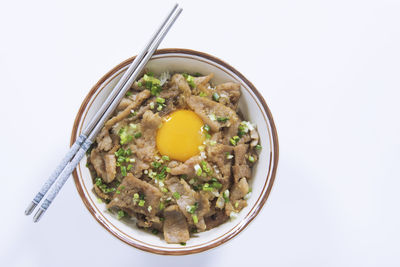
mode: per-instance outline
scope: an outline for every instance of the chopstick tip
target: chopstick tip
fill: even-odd
[[[37,223],[41,218],[43,215],[45,211],[43,208],[39,208],[39,209],[36,213],[33,218],[33,222]]]
[[[38,205],[32,201],[28,206],[25,211],[25,215],[27,215],[27,216],[31,214],[36,207]]]

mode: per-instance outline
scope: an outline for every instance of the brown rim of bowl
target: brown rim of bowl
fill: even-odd
[[[103,226],[106,230],[119,239],[129,245],[144,251],[164,255],[187,255],[202,252],[218,246],[226,242],[239,234],[258,214],[268,198],[274,183],[276,174],[279,156],[279,148],[277,132],[271,112],[264,99],[260,93],[251,82],[244,77],[241,73],[225,62],[217,58],[206,53],[188,49],[176,48],[169,48],[165,49],[160,49],[155,52],[155,55],[166,54],[172,54],[177,53],[197,56],[214,62],[224,67],[239,77],[252,91],[261,103],[265,111],[269,121],[273,142],[273,158],[270,160],[273,165],[270,181],[268,187],[262,200],[247,221],[238,229],[234,233],[227,235],[221,240],[204,247],[201,247],[190,250],[176,251],[168,251],[160,250],[135,243],[116,234],[96,215],[96,212],[86,198],[79,182],[79,178],[76,170],[74,170],[73,174],[75,185],[82,200],[89,211],[99,224]],[[116,66],[106,74],[94,85],[85,98],[76,116],[73,126],[70,142],[71,147],[77,137],[76,133],[83,113],[90,100],[96,92],[101,84],[102,84],[114,74],[122,68],[131,63],[135,57],[131,57]]]

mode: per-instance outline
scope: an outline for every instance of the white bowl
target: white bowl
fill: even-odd
[[[82,160],[73,174],[76,186],[83,201],[90,212],[99,223],[112,234],[126,243],[139,249],[154,253],[168,255],[182,255],[196,253],[215,247],[231,239],[239,233],[257,216],[267,199],[272,187],[276,172],[278,160],[278,142],[276,130],[271,113],[260,93],[243,75],[223,61],[205,53],[184,49],[163,49],[157,51],[148,64],[146,68],[157,74],[167,70],[171,72],[186,72],[193,73],[198,72],[204,74],[214,73],[213,83],[217,84],[230,81],[240,83],[242,95],[239,102],[239,108],[246,119],[257,125],[262,147],[258,162],[253,169],[253,176],[250,182],[252,194],[248,201],[248,206],[241,211],[236,219],[231,220],[213,229],[197,234],[189,240],[185,246],[177,244],[168,244],[159,237],[137,228],[134,223],[130,224],[119,220],[108,212],[104,203],[98,203],[97,198],[92,191],[93,185],[91,175],[86,165],[87,159]],[[116,83],[133,59],[132,57],[114,68],[103,77],[91,90],[83,102],[75,120],[71,138],[71,144],[74,142]]]

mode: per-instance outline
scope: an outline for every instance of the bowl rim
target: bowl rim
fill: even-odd
[[[79,181],[79,177],[76,168],[73,172],[74,182],[78,192],[87,209],[100,225],[101,225],[110,233],[125,243],[129,245],[144,251],[164,255],[187,255],[202,252],[218,246],[228,241],[237,235],[246,228],[253,219],[258,215],[269,196],[273,186],[276,175],[279,157],[279,147],[277,131],[271,112],[262,95],[250,81],[234,68],[222,60],[206,53],[184,48],[167,48],[157,50],[153,55],[176,54],[184,54],[199,57],[213,62],[224,67],[239,77],[249,88],[260,102],[268,118],[272,137],[272,145],[271,149],[273,152],[269,165],[272,165],[268,186],[259,204],[255,208],[248,218],[237,229],[233,228],[230,230],[231,234],[224,233],[224,238],[216,242],[212,242],[208,245],[186,250],[165,250],[137,243],[123,236],[119,235],[105,223],[103,221],[86,198],[82,187]],[[125,60],[114,67],[108,72],[94,85],[86,96],[79,109],[74,122],[70,142],[71,147],[77,138],[77,131],[84,112],[90,101],[102,84],[120,70],[132,62],[136,56],[134,56]],[[268,174],[266,178],[268,181]]]

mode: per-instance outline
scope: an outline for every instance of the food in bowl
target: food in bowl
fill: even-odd
[[[228,82],[214,86],[211,81],[214,74],[203,76],[199,74],[175,73],[172,77],[166,72],[157,77],[152,73],[148,72],[135,83],[120,103],[113,115],[105,124],[91,150],[88,159],[88,167],[92,174],[94,184],[93,189],[98,198],[107,203],[107,208],[122,220],[135,220],[139,227],[155,233],[162,233],[166,242],[176,244],[185,243],[193,233],[204,231],[214,228],[235,217],[247,204],[246,200],[251,192],[248,182],[252,175],[251,171],[258,158],[258,152],[261,148],[258,133],[254,125],[245,120],[238,109],[238,102],[241,95],[239,83]]]

